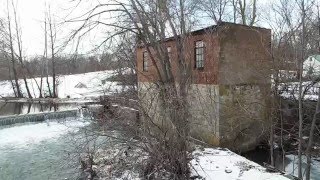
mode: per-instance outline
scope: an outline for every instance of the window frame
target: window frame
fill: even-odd
[[[194,47],[194,68],[199,70],[203,70],[205,65],[205,44],[203,40],[197,40],[196,42],[195,40]],[[201,43],[201,45],[198,45],[198,43]]]
[[[171,58],[172,54],[172,47],[171,46],[167,46],[167,52],[169,57],[169,61],[171,64],[172,56]]]
[[[148,52],[147,51],[143,51],[143,59],[142,66],[143,64],[142,68],[143,72],[147,72],[148,70],[148,66],[149,68],[148,63]]]

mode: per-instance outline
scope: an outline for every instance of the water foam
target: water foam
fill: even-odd
[[[9,146],[19,147],[20,146],[28,146],[33,144],[37,144],[43,141],[51,139],[55,139],[61,136],[70,132],[74,132],[78,131],[80,127],[83,127],[89,124],[89,122],[85,122],[81,120],[77,119],[70,120],[61,122],[51,120],[40,123],[32,124],[21,125],[17,125],[2,129],[0,129],[0,147]]]

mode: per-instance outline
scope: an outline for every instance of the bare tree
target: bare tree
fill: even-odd
[[[307,163],[306,172],[306,179],[309,180],[310,180],[311,168],[312,159],[311,158],[311,149],[313,145],[314,141],[314,135],[316,127],[317,117],[319,116],[317,116],[320,112],[320,90],[318,87],[318,101],[316,107],[311,124],[310,132],[309,135],[309,139],[308,144],[306,150]],[[318,38],[317,37],[318,44],[317,42],[318,48],[318,53],[320,53],[320,38],[319,40],[320,34],[320,13],[319,4],[317,7],[317,20]]]
[[[23,69],[26,70],[26,66],[25,68],[23,61],[22,46],[21,31],[20,27],[18,23],[18,19],[17,15],[16,8],[13,1],[12,2],[12,6],[14,15],[15,27],[16,33],[16,37],[18,49],[18,55],[17,53],[18,59]],[[22,73],[24,82],[27,92],[29,98],[32,98],[31,91],[30,91],[26,77],[26,74],[24,70]]]
[[[230,0],[202,0],[204,1],[199,1],[199,3],[198,4],[201,11],[201,12],[205,12],[211,19],[213,19],[216,24],[218,24],[218,22],[223,21],[226,19],[228,6]]]
[[[56,91],[57,89],[56,84],[57,86],[56,73],[55,57],[56,53],[56,29],[54,21],[53,23],[52,15],[50,10],[50,6],[49,5],[49,10],[47,19],[48,19],[49,30],[50,46],[51,52],[51,56],[52,74],[52,97],[57,99],[58,95]]]
[[[257,10],[257,0],[253,0],[252,3],[249,4],[247,1],[248,0],[237,0],[238,2],[238,4],[236,4],[233,0],[234,9],[238,9],[237,10],[241,18],[241,23],[246,25],[253,26],[255,22],[256,24]]]
[[[200,10],[200,14],[204,13],[208,15],[211,19],[213,19],[216,24],[221,21],[229,21],[233,18],[232,22],[237,23],[239,17],[241,19],[240,23],[246,25],[252,26],[256,23],[257,19],[257,0],[253,0],[249,2],[247,1],[249,0],[205,0],[203,1],[197,1],[196,3]]]
[[[47,32],[47,23],[48,25],[47,18],[47,13],[45,13],[44,24],[44,38],[45,42],[44,47],[44,58],[46,65],[45,64],[46,77],[46,81],[47,87],[49,94],[50,97],[54,97],[52,95],[51,88],[49,80],[49,76],[48,63],[48,44],[47,35],[48,37]]]
[[[238,0],[232,0],[233,14],[233,23],[236,23],[237,19],[237,6]]]
[[[152,82],[155,92],[160,92],[158,97],[161,111],[161,116],[162,120],[166,120],[174,127],[169,131],[156,125],[155,121],[160,122],[159,119],[155,120],[146,113],[144,117],[147,127],[144,132],[148,134],[149,142],[148,146],[153,155],[153,165],[165,162],[167,162],[161,166],[175,175],[176,179],[187,179],[189,174],[188,161],[188,151],[189,145],[188,141],[189,133],[189,107],[187,97],[191,74],[192,66],[187,57],[191,54],[187,53],[185,44],[188,40],[190,30],[193,25],[190,17],[194,13],[187,10],[193,9],[188,6],[188,1],[182,0],[175,2],[164,1],[130,0],[128,4],[115,1],[110,1],[107,3],[100,3],[82,16],[81,18],[70,20],[72,22],[77,22],[82,21],[83,25],[78,29],[74,33],[71,37],[75,37],[76,34],[85,34],[92,27],[97,24],[104,25],[115,28],[115,30],[105,42],[118,35],[129,32],[137,36],[139,46],[143,46],[148,54],[149,60],[156,72],[157,81]],[[165,42],[168,36],[168,32],[173,35],[174,43],[177,53],[177,67],[178,74],[176,79],[173,75],[169,56]],[[111,12],[124,19],[117,19],[117,22],[109,23],[101,21],[98,17]],[[150,125],[157,129],[162,133],[158,136],[152,135]],[[150,166],[153,169],[152,163]]]
[[[309,84],[303,76],[303,70],[304,72],[303,64],[312,51],[311,40],[312,34],[309,27],[310,21],[313,17],[312,10],[312,5],[315,1],[301,0],[297,1],[281,0],[280,2],[273,4],[272,13],[276,14],[273,19],[269,19],[270,21],[275,20],[274,24],[270,23],[273,28],[274,38],[273,43],[274,68],[276,72],[274,75],[275,85],[274,90],[276,93],[275,97],[278,97],[278,108],[280,111],[275,118],[275,122],[280,121],[280,133],[280,142],[283,154],[283,162],[285,158],[284,142],[283,135],[286,130],[285,130],[283,125],[284,121],[281,110],[283,104],[281,94],[284,91],[288,92],[289,91],[284,89],[289,87],[295,104],[297,107],[297,121],[292,123],[294,123],[293,128],[298,127],[298,133],[290,132],[294,139],[298,141],[298,174],[299,178],[303,179],[302,166],[302,156],[304,152],[304,141],[302,137],[305,135],[306,128],[309,127],[305,111],[307,111],[310,105],[305,98],[305,94],[308,88],[306,84]],[[291,75],[286,73],[292,71],[297,71],[297,77],[288,77]],[[293,9],[300,13],[296,16],[294,13]],[[297,81],[295,85],[292,81]],[[312,86],[317,83],[311,83]]]
[[[7,2],[7,9],[8,13],[7,15],[8,27],[8,31],[10,47],[11,60],[13,72],[15,84],[15,86],[17,93],[17,97],[21,98],[22,97],[23,97],[18,80],[17,72],[16,67],[16,62],[14,53],[13,40],[12,34],[11,21],[9,5],[8,0]]]
[[[301,12],[302,16],[301,20],[302,26],[301,45],[301,58],[299,62],[298,61],[299,69],[299,95],[298,99],[299,101],[299,138],[298,157],[298,178],[302,179],[302,144],[303,138],[302,140],[303,134],[303,117],[302,96],[302,80],[303,64],[305,57],[305,18],[306,14],[305,5],[305,0],[301,0]]]

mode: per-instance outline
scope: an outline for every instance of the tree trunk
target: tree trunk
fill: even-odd
[[[14,93],[15,97],[19,97],[18,96],[15,85],[14,84],[12,77],[12,73],[11,70],[12,72],[11,67],[12,69],[10,61],[6,54],[5,55],[6,59],[7,59],[9,71],[9,77],[12,88]]]
[[[42,90],[43,88],[43,71],[42,69],[40,80],[39,94],[39,98],[43,98]],[[42,68],[43,68],[43,67],[42,66]]]
[[[51,55],[52,71],[52,75],[53,91],[53,98],[57,98],[58,96],[56,91],[57,89],[56,84],[56,80],[55,63],[55,57],[54,40],[55,42],[54,37],[55,35],[54,34],[52,24],[51,16],[50,14],[49,25],[50,36],[51,46]]]
[[[22,50],[22,46],[21,35],[19,31],[19,29],[17,17],[16,9],[14,5],[14,3],[12,0],[12,4],[14,15],[14,17],[16,29],[17,42],[18,47],[19,55],[18,59],[22,67],[22,69],[24,68],[25,69],[23,62]],[[23,70],[22,70],[23,78],[27,92],[29,98],[33,98],[32,97],[28,84],[28,83],[26,79],[26,74],[24,70]]]
[[[299,136],[298,155],[298,178],[302,179],[303,178],[302,171],[302,144],[303,138],[302,140],[303,132],[303,111],[302,100],[303,102],[302,95],[302,83],[303,65],[305,53],[305,10],[304,0],[301,1],[301,5],[302,11],[301,9],[302,15],[302,35],[301,40],[302,38],[301,47],[301,56],[299,64],[299,107]]]
[[[48,49],[47,44],[48,46],[47,35],[47,17],[45,17],[45,23],[44,21],[45,25],[45,44],[44,55],[46,66],[46,82],[49,94],[50,97],[54,97],[52,95],[49,79],[48,60]]]
[[[311,170],[311,165],[312,161],[311,156],[311,150],[313,143],[314,129],[315,131],[316,126],[317,116],[320,112],[320,88],[318,88],[318,101],[316,107],[315,113],[314,113],[312,122],[309,137],[309,139],[306,151],[307,162],[306,173],[306,180],[310,180]],[[318,35],[320,35],[320,13],[319,6],[317,6],[318,14]],[[320,40],[318,40],[318,52],[320,52]]]
[[[310,180],[311,166],[311,160],[312,162],[311,155],[311,150],[313,143],[314,129],[315,131],[316,126],[317,116],[320,112],[320,93],[318,93],[318,99],[316,107],[311,126],[309,137],[309,139],[306,151],[307,162],[306,173],[306,180]],[[320,88],[318,88],[318,92],[320,92]]]
[[[236,14],[237,16],[237,2],[236,1],[238,0],[232,0],[233,10],[233,23],[236,23],[237,19]]]
[[[23,81],[24,81],[27,92],[29,98],[33,98],[30,91],[27,80],[25,75],[23,75]]]
[[[20,85],[18,81],[16,66],[16,63],[14,55],[13,42],[11,26],[11,20],[9,10],[8,0],[7,1],[7,6],[8,16],[7,14],[8,22],[9,37],[10,45],[10,49],[11,59],[13,74],[18,98],[22,98],[23,96],[22,91],[21,93]]]

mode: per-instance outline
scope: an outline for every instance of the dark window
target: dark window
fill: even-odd
[[[143,54],[143,71],[148,71],[148,55],[147,51],[144,51]]]
[[[197,41],[195,44],[195,68],[200,69],[204,68],[204,51],[205,47],[204,46],[204,42],[202,41]]]
[[[170,71],[169,66],[171,63],[172,56],[171,58],[172,54],[172,50],[170,46],[168,48],[167,46],[167,51],[169,59],[169,61],[170,62],[166,63],[166,69],[168,73]]]
[[[168,57],[169,55],[169,60],[171,63],[171,55],[172,57],[171,53],[172,55],[172,50],[170,46],[168,48],[167,46]]]

